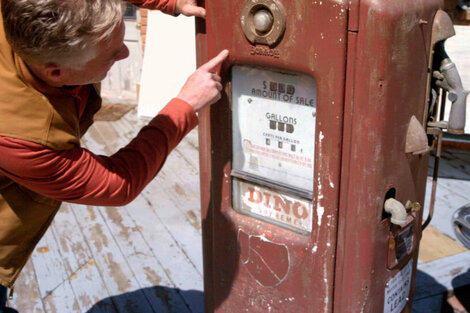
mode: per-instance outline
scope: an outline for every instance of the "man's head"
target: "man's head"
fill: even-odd
[[[1,0],[1,7],[6,37],[15,52],[20,55],[35,73],[51,85],[76,85],[97,82],[103,79],[113,63],[128,56],[128,51],[123,42],[124,33],[123,14],[123,5],[121,0]]]

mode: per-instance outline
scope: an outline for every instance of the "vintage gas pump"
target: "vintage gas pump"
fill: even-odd
[[[230,49],[230,57],[221,70],[225,90],[221,101],[199,114],[199,126],[205,293],[206,312],[324,312],[347,313],[355,312],[386,313],[411,312],[411,303],[421,229],[429,152],[434,149],[433,141],[446,125],[428,125],[428,121],[439,123],[430,107],[436,97],[436,89],[443,77],[432,75],[434,47],[450,36],[445,13],[439,10],[442,0],[384,1],[362,0],[236,0],[228,1],[204,0],[208,18],[197,23],[197,58],[200,65],[223,49]]]

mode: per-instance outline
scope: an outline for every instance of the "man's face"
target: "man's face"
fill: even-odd
[[[96,56],[86,63],[84,67],[78,70],[67,68],[62,68],[63,73],[63,85],[83,85],[100,82],[105,78],[112,65],[117,61],[127,58],[129,55],[129,51],[127,47],[124,43],[125,25],[123,21],[121,24],[117,26],[110,36],[108,41],[100,42],[96,47]]]

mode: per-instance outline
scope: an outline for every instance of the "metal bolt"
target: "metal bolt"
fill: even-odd
[[[448,98],[451,102],[453,102],[457,101],[458,97],[458,95],[454,92],[451,91],[450,93],[449,91]]]
[[[269,32],[272,28],[274,20],[273,16],[270,11],[269,11],[265,9],[261,9],[255,13],[253,22],[255,27],[255,28],[258,32],[265,33]]]
[[[413,211],[417,211],[421,210],[421,206],[419,202],[416,202],[412,203],[411,207]]]

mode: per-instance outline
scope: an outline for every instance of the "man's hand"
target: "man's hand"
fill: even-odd
[[[180,13],[186,16],[194,16],[198,17],[205,18],[206,12],[204,8],[197,6],[197,1],[195,0],[177,0],[176,5],[176,9],[175,13],[178,14]]]
[[[185,101],[191,105],[196,112],[200,110],[207,105],[210,105],[218,101],[221,97],[220,92],[222,89],[221,78],[217,73],[223,61],[227,58],[229,53],[228,50],[223,50],[215,57],[200,67],[189,77],[179,93],[177,97]]]

